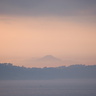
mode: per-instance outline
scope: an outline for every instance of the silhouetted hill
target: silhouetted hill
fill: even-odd
[[[48,67],[40,68],[28,68],[16,66],[11,65],[13,64],[7,63],[0,63],[0,80],[25,80],[38,79],[36,80],[43,79],[57,79],[72,78],[93,78],[91,79],[96,78],[96,65],[84,66],[86,65],[72,65],[67,67],[65,66],[55,67],[57,68],[52,67],[46,68]]]

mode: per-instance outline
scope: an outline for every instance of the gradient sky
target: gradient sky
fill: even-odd
[[[63,60],[67,62],[63,65],[78,64],[82,64],[91,65],[96,64],[96,0],[0,0],[0,62],[7,62],[14,63],[14,65],[25,66],[30,66],[31,67],[36,65],[28,61],[32,60],[35,58],[40,58],[46,55],[52,55],[62,59]]]

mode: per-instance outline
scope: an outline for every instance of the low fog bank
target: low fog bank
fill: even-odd
[[[73,65],[66,67],[67,66],[55,67],[56,68],[52,67],[46,68],[48,67],[40,68],[28,68],[24,67],[14,66],[12,64],[8,63],[1,63],[0,66],[0,80],[43,80],[58,79],[69,79],[67,78],[72,79],[95,79],[96,77],[96,65],[84,66],[86,65]]]

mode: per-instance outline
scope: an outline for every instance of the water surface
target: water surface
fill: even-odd
[[[10,80],[0,81],[0,96],[96,96],[96,80],[94,79],[64,79],[62,80]]]

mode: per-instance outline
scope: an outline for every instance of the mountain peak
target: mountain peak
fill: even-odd
[[[47,55],[43,57],[42,56],[41,60],[48,60],[55,61],[53,60],[58,61],[59,61],[61,60],[51,55]]]
[[[38,58],[35,60],[34,60],[33,64],[34,62],[34,65],[40,66],[38,65],[45,67],[43,66],[52,67],[60,66],[64,65],[64,62],[60,59],[52,55],[45,55],[44,57]]]
[[[47,55],[42,58],[55,58],[55,57],[51,55]]]

